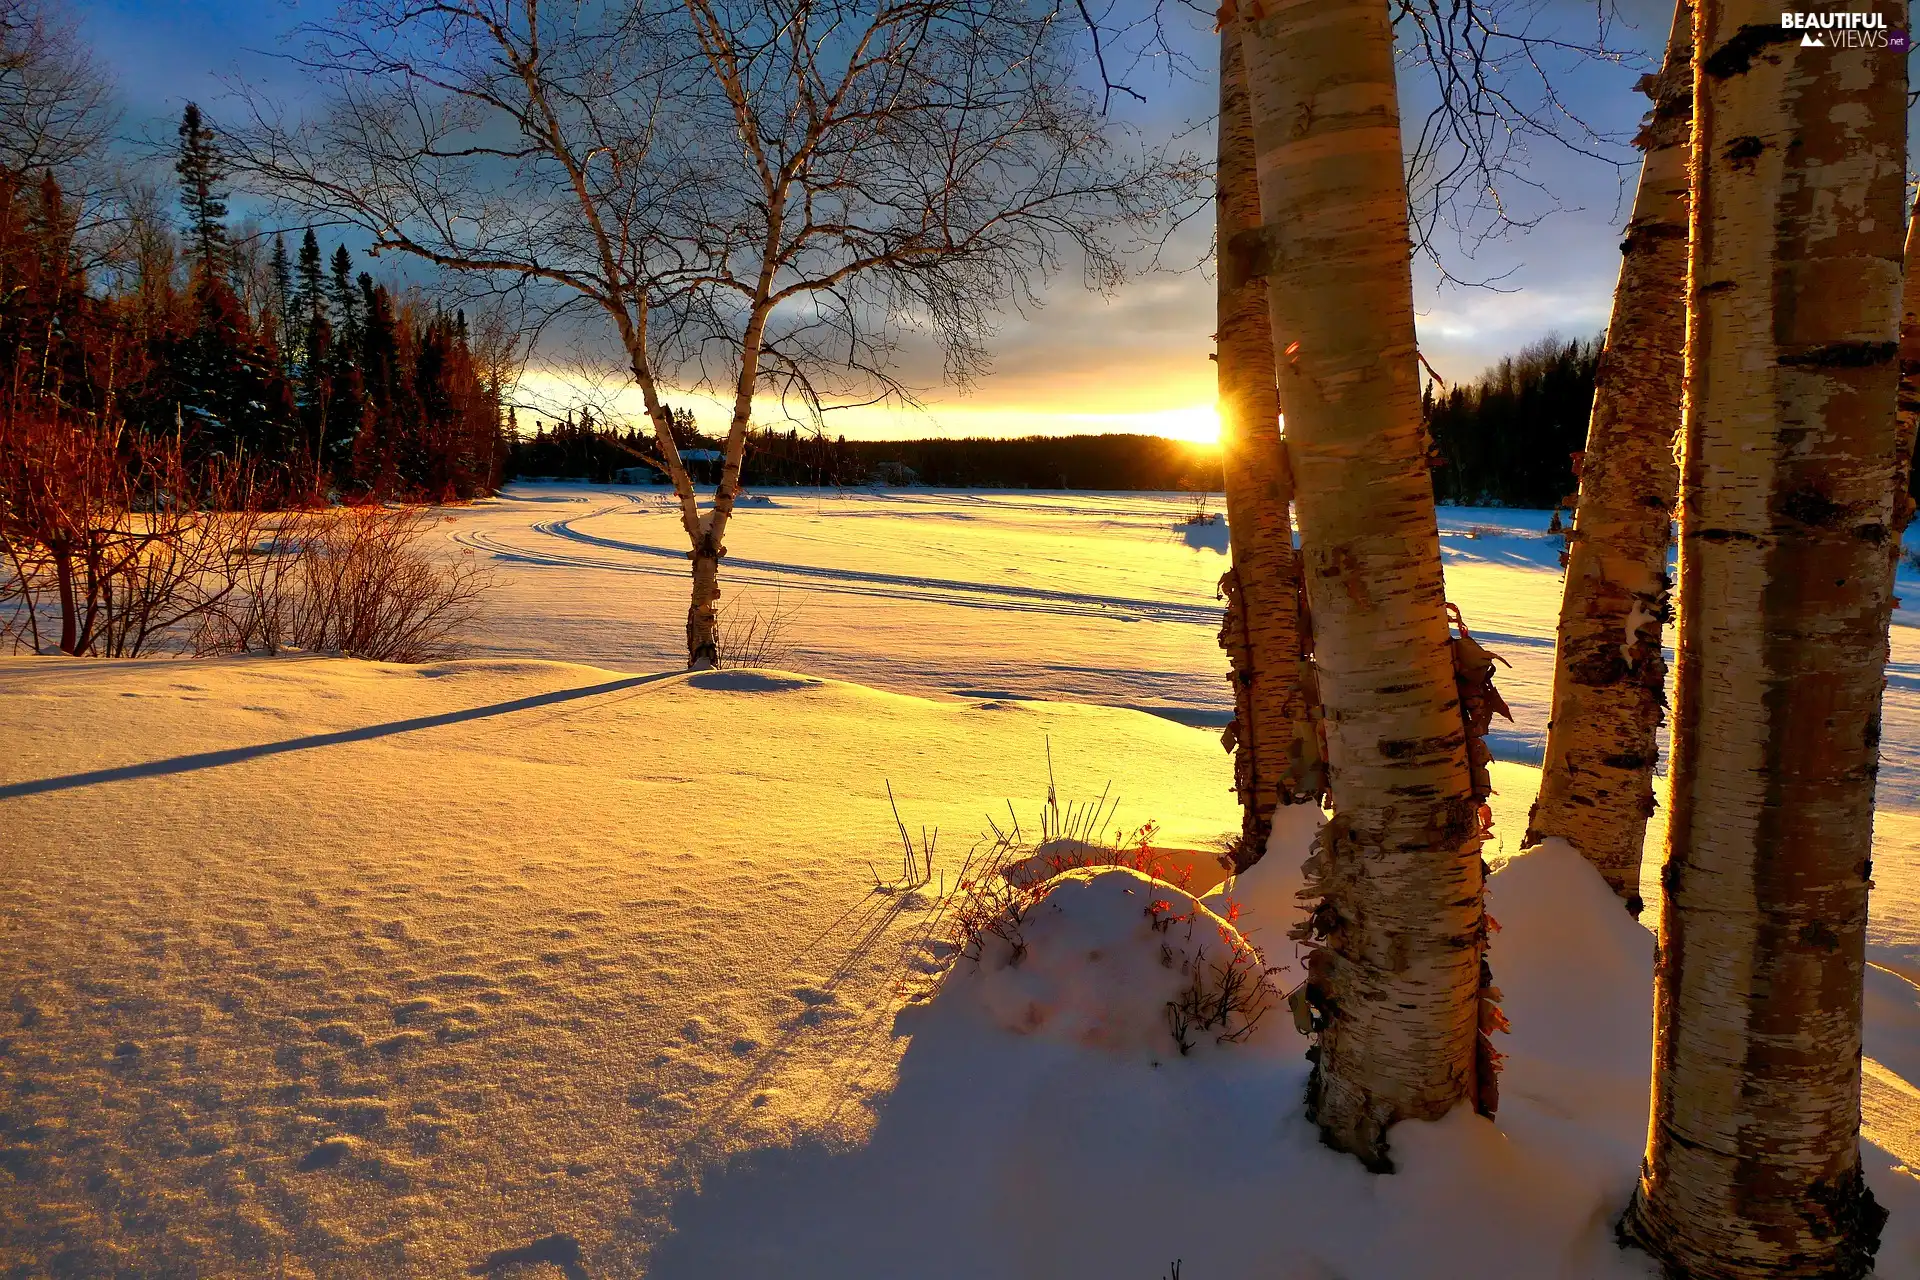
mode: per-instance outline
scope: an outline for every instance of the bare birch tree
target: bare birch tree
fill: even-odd
[[[1292,478],[1280,430],[1271,323],[1260,239],[1259,193],[1238,23],[1230,19],[1222,24],[1216,205],[1219,260],[1217,279],[1217,397],[1232,564],[1220,583],[1228,601],[1219,642],[1228,651],[1236,714],[1224,739],[1235,754],[1235,783],[1243,808],[1243,828],[1234,863],[1242,870],[1264,855],[1278,804],[1319,803],[1325,792],[1325,770],[1318,735],[1318,700],[1309,663],[1310,637],[1291,520]]]
[[[1698,0],[1688,334],[1682,462],[1676,700],[1670,816],[1655,993],[1654,1085],[1647,1153],[1624,1229],[1675,1274],[1697,1277],[1858,1277],[1869,1272],[1885,1215],[1865,1185],[1860,1164],[1862,987],[1877,753],[1891,605],[1903,193],[1907,59],[1879,50],[1805,46],[1761,0]]]
[[[1389,12],[1366,0],[1276,6],[1242,24],[1280,400],[1292,465],[1335,812],[1306,867],[1319,901],[1305,934],[1313,944],[1305,995],[1317,1039],[1308,1107],[1327,1141],[1378,1169],[1390,1168],[1386,1130],[1401,1119],[1440,1117],[1461,1101],[1492,1108],[1492,1059],[1480,1034],[1488,1003],[1480,801],[1474,791],[1443,588],[1437,526],[1419,407],[1405,174]]]
[[[1667,563],[1678,478],[1672,443],[1679,427],[1684,356],[1689,144],[1692,92],[1692,8],[1679,0],[1661,70],[1640,82],[1653,101],[1652,117],[1638,139],[1646,155],[1622,247],[1623,260],[1598,373],[1566,570],[1543,774],[1524,844],[1561,836],[1592,861],[1633,913],[1640,911],[1639,881],[1646,824],[1654,809],[1652,778],[1666,693],[1661,631],[1669,610]]]
[[[1072,47],[1054,11],[1004,0],[861,3],[857,0],[646,0],[633,6],[562,5],[533,0],[353,0],[337,22],[313,29],[307,67],[331,90],[332,110],[317,121],[287,123],[258,101],[230,151],[268,192],[319,217],[340,217],[370,232],[377,252],[397,251],[522,290],[544,316],[596,310],[610,325],[648,413],[689,544],[693,583],[686,634],[689,666],[715,662],[719,569],[757,396],[772,394],[808,413],[913,393],[892,371],[904,343],[937,346],[950,379],[963,384],[985,367],[985,339],[999,306],[1027,301],[1070,246],[1098,286],[1119,280],[1124,243],[1190,198],[1205,172],[1190,160],[1152,155],[1131,144],[1076,84]],[[704,510],[672,438],[669,393],[696,387],[716,392],[730,410],[722,474]]]

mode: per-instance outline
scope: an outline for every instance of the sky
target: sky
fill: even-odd
[[[918,408],[875,408],[830,414],[828,429],[855,438],[1144,431],[1194,440],[1213,436],[1213,278],[1205,264],[1212,218],[1206,209],[1177,234],[1155,269],[1144,269],[1111,296],[1089,293],[1071,267],[1053,280],[1037,310],[1003,315],[993,342],[993,371],[963,395],[927,377]],[[1520,165],[1524,179],[1553,194],[1553,210],[1533,225],[1477,246],[1444,241],[1441,266],[1459,280],[1498,280],[1491,288],[1448,283],[1431,261],[1416,262],[1415,297],[1422,354],[1448,382],[1471,377],[1503,355],[1550,332],[1584,338],[1605,327],[1635,171],[1547,143],[1535,145]],[[300,77],[279,58],[300,22],[331,16],[334,0],[71,0],[95,54],[119,85],[128,137],[168,137],[185,101],[196,99],[217,123],[237,77],[293,101],[303,92]],[[1629,55],[1620,64],[1564,68],[1556,79],[1568,109],[1613,139],[1601,148],[1631,162],[1633,152],[1619,143],[1634,131],[1647,101],[1632,87],[1665,35],[1670,10],[1656,0],[1622,0],[1610,41]],[[1116,100],[1115,113],[1150,137],[1178,137],[1210,155],[1215,38],[1194,18],[1174,38],[1198,74],[1172,72],[1165,60],[1128,61],[1125,77],[1148,101]],[[592,388],[571,370],[561,352],[535,352],[520,389],[521,403],[551,409],[591,398],[618,415],[639,419],[637,395],[603,382]],[[1576,0],[1521,0],[1539,5],[1531,21],[1574,36],[1592,32],[1592,6]],[[725,425],[718,404],[687,396],[703,428]],[[1401,86],[1411,116],[1425,83],[1416,69],[1403,69]],[[1523,213],[1543,213],[1548,206],[1518,190]],[[771,404],[756,409],[771,424],[779,413]]]

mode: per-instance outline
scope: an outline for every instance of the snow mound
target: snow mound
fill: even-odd
[[[1551,838],[1500,865],[1489,884],[1488,908],[1497,926],[1488,955],[1509,1021],[1527,1034],[1516,1037],[1503,1080],[1503,1094],[1519,1086],[1541,1100],[1579,1110],[1599,1106],[1601,1089],[1637,1121],[1645,1121],[1645,1082],[1651,1059],[1650,994],[1653,986],[1654,936],[1626,911],[1589,862],[1565,839]]]
[[[697,672],[684,677],[684,683],[693,688],[712,691],[754,693],[777,693],[825,686],[827,682],[817,678],[766,668],[730,668]]]
[[[1266,852],[1251,868],[1229,878],[1201,899],[1213,912],[1233,919],[1244,935],[1269,957],[1285,953],[1290,930],[1307,912],[1300,896],[1306,885],[1302,867],[1317,834],[1327,821],[1326,814],[1315,804],[1282,805],[1275,810]]]
[[[1230,923],[1184,891],[1127,867],[1068,870],[1028,894],[1017,894],[1000,917],[978,935],[977,959],[960,961],[935,999],[972,1006],[999,1028],[1021,1035],[1038,1034],[1076,1044],[1155,1060],[1249,1037],[1278,1000],[1257,952]]]
[[[1087,868],[1126,867],[1194,894],[1207,894],[1220,884],[1229,867],[1218,849],[1199,849],[1145,844],[1102,844],[1071,837],[1058,837],[1036,844],[1031,852],[1006,864],[998,873],[1015,887],[1031,888],[1069,871]],[[1217,914],[1225,914],[1223,907],[1213,906]]]
[[[654,1280],[888,1277],[953,1280],[987,1274],[1053,1280],[1167,1275],[1175,1258],[1186,1276],[1261,1276],[1284,1280],[1652,1280],[1659,1273],[1648,1255],[1618,1247],[1612,1230],[1634,1187],[1647,1123],[1652,935],[1624,912],[1595,870],[1563,842],[1550,842],[1499,865],[1489,885],[1498,922],[1491,959],[1512,1023],[1499,1117],[1491,1121],[1460,1107],[1435,1123],[1403,1122],[1389,1134],[1396,1172],[1382,1177],[1324,1146],[1304,1113],[1305,1043],[1278,1008],[1244,1048],[1172,1061],[1150,1005],[1169,991],[1144,894],[1187,906],[1171,889],[1124,870],[1070,872],[1022,922],[1027,954],[956,971],[938,997],[900,1019],[911,1041],[868,1144],[850,1151],[811,1143],[738,1161],[675,1212],[676,1233],[650,1259]],[[1912,1229],[1920,1184],[1895,1157],[1867,1142],[1862,1156],[1875,1193],[1893,1212],[1875,1272],[1885,1280],[1920,1275]],[[1282,893],[1316,822],[1297,812],[1238,887],[1256,909],[1291,909]],[[1115,1038],[1150,1047],[1148,1052],[1112,1052]]]

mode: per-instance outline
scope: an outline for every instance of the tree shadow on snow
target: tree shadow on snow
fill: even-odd
[[[590,1280],[589,1274],[581,1263],[581,1245],[572,1235],[556,1233],[521,1246],[497,1250],[480,1262],[469,1267],[467,1273],[472,1276],[492,1276],[517,1273],[520,1267],[547,1264],[558,1268],[567,1280]]]
[[[486,718],[608,694],[662,680],[679,673],[671,672],[625,678],[590,686],[555,691],[473,708],[268,743],[199,753],[105,769],[0,785],[0,800],[134,779],[170,775],[245,762],[262,757],[375,739],[451,724]]]
[[[934,1103],[956,1083],[918,1040],[900,1063],[900,1078],[866,1144],[844,1149],[813,1137],[791,1147],[757,1148],[739,1154],[703,1177],[704,1187],[676,1197],[669,1212],[672,1233],[653,1250],[648,1267],[649,1280],[765,1280],[819,1277],[946,1274],[940,1267],[921,1265],[946,1233],[941,1193],[978,1161],[980,1143],[950,1125],[950,1110]],[[976,1177],[1005,1176],[976,1168]]]
[[[1217,1199],[1222,1180],[1254,1185],[1254,1161],[1271,1160],[1273,1078],[1258,1077],[1259,1094],[1230,1087],[1201,1092],[1184,1087],[1178,1059],[1154,1067],[1142,1061],[1088,1073],[1086,1058],[1068,1046],[1026,1037],[1008,1054],[980,1049],[995,1034],[962,1018],[924,1018],[910,1007],[895,1028],[913,1033],[894,1087],[865,1143],[839,1146],[818,1139],[744,1152],[704,1176],[700,1191],[683,1193],[669,1208],[670,1234],[651,1252],[649,1280],[974,1280],[990,1274],[1009,1280],[1056,1280],[1068,1276],[1161,1277],[1172,1259],[1184,1256],[1191,1274],[1211,1274],[1209,1252],[1226,1228]],[[1331,1275],[1312,1259],[1298,1258],[1267,1269],[1278,1280]],[[1160,1164],[1152,1212],[1141,1212],[1141,1169]],[[1198,1158],[1208,1162],[1205,1176],[1183,1179],[1178,1170]],[[1218,1135],[1237,1131],[1252,1136],[1246,1144],[1219,1143]]]

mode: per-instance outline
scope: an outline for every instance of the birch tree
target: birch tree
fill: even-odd
[[[306,66],[331,92],[331,111],[317,120],[287,123],[258,100],[231,153],[274,195],[317,218],[342,217],[369,232],[376,252],[401,252],[517,290],[549,321],[591,311],[603,318],[642,397],[689,545],[693,590],[685,629],[689,667],[717,662],[719,572],[756,402],[766,396],[813,417],[846,404],[914,396],[894,370],[905,344],[936,348],[949,380],[963,385],[986,367],[985,340],[999,307],[1028,302],[1070,246],[1095,286],[1118,282],[1126,237],[1142,232],[1187,200],[1204,173],[1188,159],[1146,153],[1077,88],[1072,45],[1055,10],[1003,0],[963,5],[949,0],[646,0],[631,6],[560,5],[539,0],[352,0],[337,21],[314,28]],[[716,394],[729,415],[720,479],[704,507],[672,440],[669,395],[692,388]]]
[[[1679,0],[1661,69],[1640,82],[1653,101],[1652,117],[1637,140],[1644,150],[1643,168],[1624,239],[1612,319],[1599,366],[1569,552],[1558,633],[1551,712],[1541,784],[1523,843],[1561,836],[1589,858],[1635,915],[1640,909],[1639,879],[1646,824],[1654,809],[1652,778],[1666,693],[1662,633],[1669,606],[1668,553],[1678,478],[1672,443],[1679,427],[1684,350],[1688,195],[1687,163],[1692,101],[1692,8]]]
[[[1909,216],[1903,259],[1904,273],[1900,335],[1900,375],[1894,460],[1895,510],[1890,551],[1897,569],[1902,550],[1902,537],[1915,512],[1910,480],[1917,434],[1920,429],[1920,190],[1916,194]]]
[[[1306,865],[1311,889],[1321,898],[1305,934],[1313,946],[1304,998],[1317,1037],[1308,1106],[1328,1142],[1378,1169],[1391,1168],[1385,1133],[1397,1120],[1438,1118],[1462,1101],[1492,1108],[1491,1058],[1478,1031],[1496,1012],[1485,999],[1482,821],[1470,774],[1442,581],[1437,525],[1419,409],[1407,198],[1389,11],[1366,0],[1275,4],[1242,25],[1280,403],[1286,422],[1335,813]]]
[[[1675,1274],[1699,1277],[1859,1277],[1869,1272],[1884,1215],[1863,1182],[1859,1153],[1862,987],[1877,753],[1891,605],[1905,129],[1906,58],[1882,50],[1805,46],[1761,0],[1698,0],[1686,396],[1682,446],[1676,700],[1670,817],[1656,980],[1653,1100],[1647,1155],[1623,1229]]]
[[[1278,804],[1319,803],[1325,791],[1325,773],[1317,727],[1317,699],[1308,658],[1310,640],[1291,521],[1292,479],[1280,430],[1271,323],[1259,235],[1261,213],[1238,24],[1230,19],[1221,24],[1220,109],[1216,173],[1217,299],[1217,397],[1232,564],[1220,583],[1228,602],[1219,642],[1228,651],[1236,711],[1225,740],[1235,754],[1235,784],[1243,807],[1243,828],[1234,863],[1242,870],[1264,855]]]

